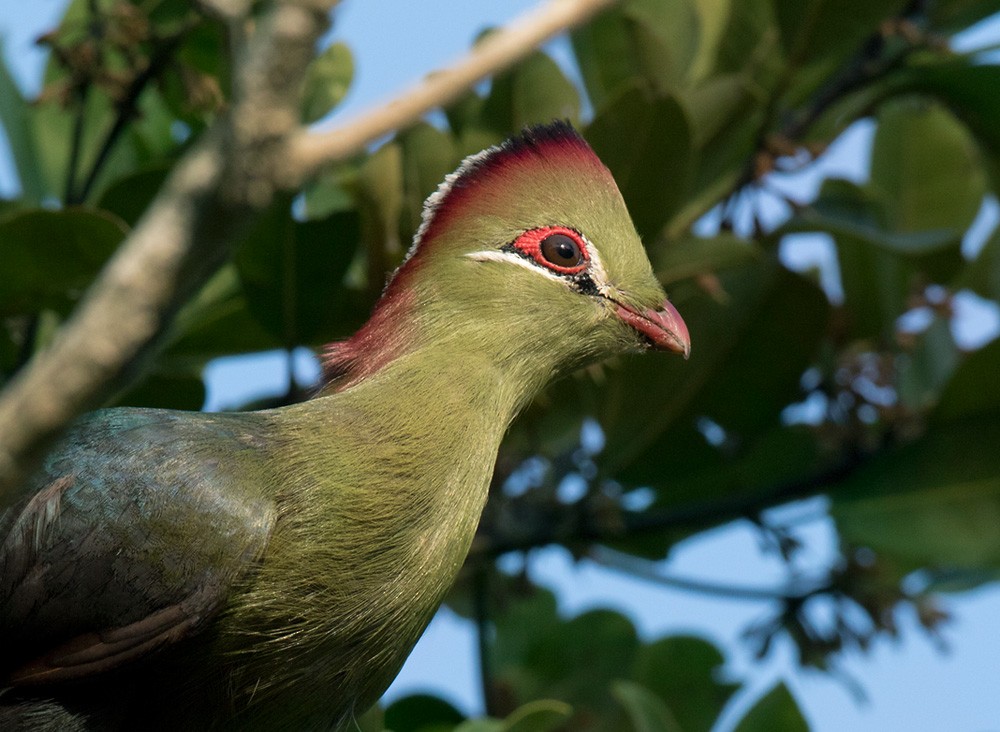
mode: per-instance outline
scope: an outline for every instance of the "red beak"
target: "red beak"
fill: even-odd
[[[617,315],[625,322],[647,338],[655,348],[681,353],[686,360],[690,353],[690,338],[686,324],[674,306],[668,301],[664,301],[659,311],[648,308],[641,312],[616,302]]]

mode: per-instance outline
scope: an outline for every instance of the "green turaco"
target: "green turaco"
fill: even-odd
[[[689,353],[686,327],[657,282],[612,176],[572,127],[558,123],[529,129],[522,135],[467,159],[428,200],[415,243],[364,326],[351,338],[326,350],[324,382],[314,399],[290,407],[250,413],[210,414],[127,408],[100,410],[76,422],[26,485],[19,501],[0,512],[0,729],[328,730],[342,728],[374,702],[391,682],[456,576],[476,530],[500,441],[515,415],[554,377],[609,355],[652,347]]]

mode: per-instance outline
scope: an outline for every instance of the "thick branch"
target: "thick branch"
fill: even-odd
[[[582,24],[599,11],[612,5],[617,0],[551,0],[548,4],[527,13],[502,30],[487,37],[464,58],[448,68],[431,74],[420,83],[384,105],[366,112],[338,127],[327,131],[303,132],[293,140],[289,174],[297,178],[309,176],[325,165],[345,159],[361,151],[372,141],[386,134],[414,123],[430,110],[448,104],[477,82],[514,64],[554,35]]]
[[[237,67],[241,72],[233,110],[180,162],[163,190],[105,270],[50,348],[22,370],[0,397],[0,497],[12,488],[49,444],[77,414],[110,398],[127,385],[181,306],[226,259],[232,239],[244,227],[249,211],[267,204],[276,187],[273,175],[284,142],[298,124],[298,88],[318,37],[325,28],[329,3],[285,2],[276,4],[246,48]]]

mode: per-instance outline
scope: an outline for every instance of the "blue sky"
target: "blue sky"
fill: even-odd
[[[924,637],[912,616],[901,617],[902,641],[881,640],[867,657],[844,657],[840,667],[865,690],[869,702],[859,705],[845,684],[830,676],[794,670],[789,646],[782,643],[765,663],[755,663],[738,638],[745,627],[770,612],[767,603],[708,598],[636,581],[587,562],[574,564],[564,550],[538,551],[529,568],[534,578],[558,591],[562,609],[569,616],[593,607],[614,607],[629,615],[646,638],[672,633],[692,633],[710,639],[726,651],[728,675],[748,685],[734,700],[718,728],[727,731],[759,694],[781,678],[789,684],[815,731],[830,732],[845,730],[983,730],[1000,728],[1000,696],[997,692],[997,671],[1000,654],[1000,586],[948,597],[946,603],[956,620],[944,630],[951,651],[942,653]],[[481,0],[471,3],[441,0],[364,2],[345,0],[338,10],[332,37],[348,42],[356,56],[357,81],[334,119],[342,118],[392,94],[430,71],[461,55],[482,26],[501,24],[536,3],[529,0]],[[475,644],[470,625],[445,612],[435,620],[389,693],[394,696],[423,689],[438,693],[469,712],[478,712],[480,703],[475,667]],[[757,533],[746,522],[737,522],[682,542],[663,566],[671,574],[737,584],[777,585],[783,578],[781,563],[760,554]],[[43,58],[30,41],[61,16],[65,0],[0,0],[0,30],[6,58],[25,88],[36,88]],[[217,407],[286,387],[285,359],[277,353],[218,361],[207,372],[210,402]],[[835,552],[836,536],[824,515],[822,498],[781,509],[783,513],[809,517],[799,528],[808,545],[808,560],[820,568]],[[825,170],[852,177],[863,175],[872,130],[861,126],[824,158]],[[990,337],[998,327],[996,309],[971,301],[962,326],[969,345]],[[802,240],[784,252],[790,265],[802,266],[830,259],[822,242]],[[9,195],[16,186],[4,146],[0,144],[0,193]],[[979,45],[1000,39],[1000,23],[994,23],[965,41]],[[558,40],[548,48],[563,64],[570,61],[566,43]],[[316,371],[307,353],[295,360],[304,378]],[[998,216],[993,203],[983,208],[983,229]]]

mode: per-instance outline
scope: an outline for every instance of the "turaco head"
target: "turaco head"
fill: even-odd
[[[390,280],[370,320],[348,341],[331,346],[325,363],[332,390],[342,391],[400,358],[419,352],[434,352],[439,359],[486,358],[513,375],[540,382],[557,373],[615,353],[652,347],[688,355],[690,348],[687,327],[657,281],[611,173],[567,122],[528,128],[521,135],[467,158],[426,201],[421,225],[406,259]]]

